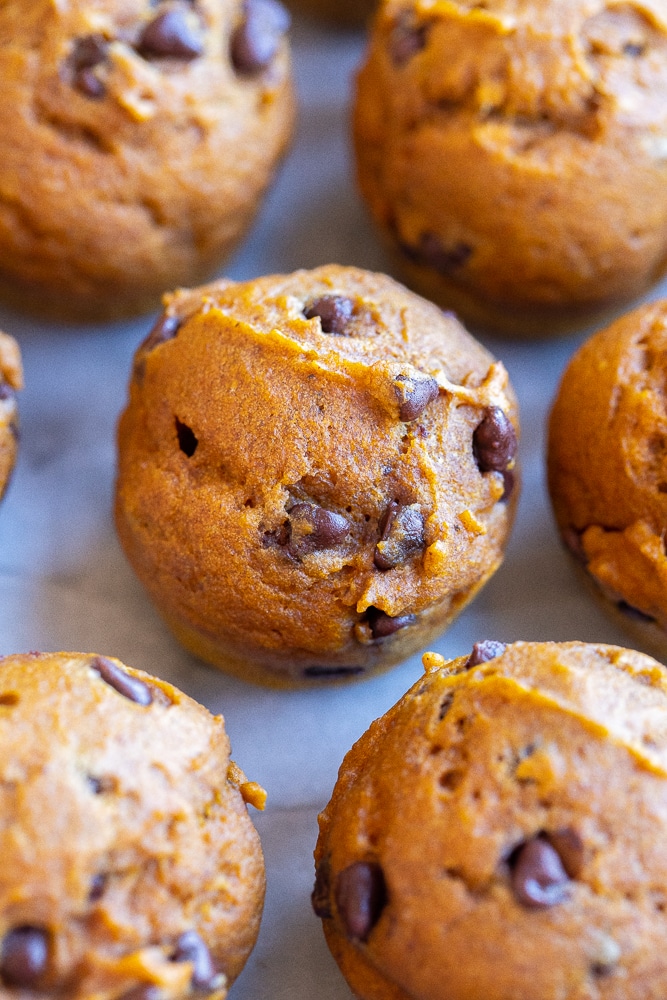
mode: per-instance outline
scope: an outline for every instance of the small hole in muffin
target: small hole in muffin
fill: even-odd
[[[191,428],[182,422],[177,418],[175,418],[175,424],[180,450],[188,457],[193,457],[198,445],[198,440]]]
[[[18,693],[14,692],[7,692],[0,694],[0,706],[5,706],[10,707],[14,706],[18,704],[20,699]]]
[[[453,769],[443,773],[438,780],[441,787],[449,791],[454,791],[459,787],[464,778],[464,772],[458,769]]]
[[[256,504],[254,499],[251,497],[252,498],[247,498],[244,502],[244,506],[248,508],[255,508]]]
[[[442,721],[449,710],[452,704],[454,697],[453,692],[448,692],[443,698],[440,703],[439,716],[439,721]]]

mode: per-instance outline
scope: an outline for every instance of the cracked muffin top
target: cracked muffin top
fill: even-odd
[[[36,999],[67,996],[73,1000],[185,1000],[190,996],[224,1000],[257,937],[264,895],[264,863],[257,834],[248,815],[246,801],[263,807],[264,792],[233,764],[223,721],[169,684],[108,657],[75,653],[31,653],[0,657],[0,857],[0,996]]]
[[[354,126],[359,182],[377,223],[396,252],[399,271],[419,291],[452,308],[476,325],[535,335],[588,321],[632,298],[658,278],[667,264],[667,10],[664,0],[611,3],[606,0],[489,0],[483,4],[456,0],[384,0],[373,25],[367,60],[358,77]]]
[[[667,966],[662,946],[667,922],[667,856],[663,847],[667,820],[667,669],[648,656],[617,647],[576,643],[477,642],[471,655],[446,663],[440,655],[425,654],[426,675],[361,737],[343,761],[332,798],[320,817],[313,904],[334,955],[356,995],[364,1000],[585,1000],[638,1000],[665,995]]]
[[[245,677],[277,682],[351,676],[400,661],[444,628],[500,564],[515,505],[516,406],[505,369],[451,317],[383,275],[335,265],[240,283],[224,282],[167,297],[166,311],[136,355],[128,407],[120,420],[116,520],[121,540],[130,561],[176,634],[198,654]]]
[[[665,552],[665,525],[667,521],[667,408],[665,379],[667,371],[667,300],[640,307],[589,339],[573,357],[563,377],[551,413],[549,425],[548,468],[549,488],[558,525],[564,542],[605,594],[630,615],[658,623],[663,632],[667,629],[667,556]]]
[[[244,233],[291,134],[293,104],[286,33],[289,17],[275,0],[161,0],[8,0],[0,5],[0,116],[5,124],[4,154],[0,166],[0,294],[22,307],[68,319],[86,319],[139,312],[156,306],[165,289],[206,279]]]

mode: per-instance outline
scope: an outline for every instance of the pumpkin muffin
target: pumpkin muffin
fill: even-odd
[[[426,654],[427,672],[392,709],[372,725],[344,758],[331,800],[320,817],[313,904],[333,954],[356,996],[365,1000],[641,1000],[666,995],[667,959],[663,946],[667,929],[667,669],[645,655],[616,647],[578,643],[504,643],[478,642],[470,655],[446,663],[438,654]]]
[[[662,0],[617,4],[604,0],[487,0],[384,0],[375,19],[366,61],[357,80],[354,128],[359,184],[380,230],[395,255],[397,271],[415,290],[456,311],[472,326],[535,337],[596,321],[640,294],[663,274],[667,265],[667,13]]]
[[[165,289],[206,279],[244,235],[292,133],[293,102],[285,10],[274,0],[146,0],[6,0],[0,6],[0,114],[5,130],[4,153],[0,162],[0,294],[17,306],[60,318],[90,320],[155,309]]]
[[[347,678],[392,665],[421,648],[453,619],[500,564],[516,504],[517,411],[505,369],[450,316],[382,275],[334,265],[239,283],[223,282],[166,297],[166,311],[136,355],[128,406],[119,423],[116,524],[127,557],[180,641],[199,656],[246,679],[278,684]]]
[[[223,721],[170,685],[107,657],[74,653],[31,653],[0,657],[0,856],[0,994],[4,997],[67,997],[76,1000],[184,1000],[199,997],[222,1000],[243,966],[257,936],[264,895],[264,865],[259,839],[247,813],[246,801],[263,806],[264,793],[233,764]]]
[[[18,413],[16,399],[16,391],[22,388],[23,384],[22,364],[18,345],[14,339],[0,331],[0,500],[5,491],[16,460],[18,441]]]

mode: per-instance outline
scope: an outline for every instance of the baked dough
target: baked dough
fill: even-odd
[[[618,5],[607,0],[492,0],[384,0],[374,22],[367,58],[357,80],[354,128],[359,183],[378,227],[395,254],[398,273],[414,289],[459,313],[470,326],[534,336],[591,323],[636,297],[662,275],[667,265],[667,13],[663,0],[633,0]]]
[[[176,635],[196,654],[247,679],[268,683],[332,681],[390,666],[423,647],[463,608],[501,562],[516,502],[517,410],[505,369],[451,317],[383,275],[335,265],[239,283],[223,282],[166,297],[166,310],[136,356],[128,406],[119,424],[116,523],[127,557]]]
[[[471,655],[448,662],[436,654],[426,654],[427,672],[391,710],[369,728],[344,759],[331,800],[320,817],[313,902],[330,947],[356,996],[364,1000],[609,1000],[643,1000],[666,995],[667,961],[663,945],[667,928],[667,856],[664,845],[667,816],[667,669],[647,656],[617,647],[579,643],[486,643],[476,644]]]
[[[66,996],[72,1000],[183,1000],[200,997],[222,1000],[243,966],[257,936],[264,895],[264,865],[259,839],[247,813],[246,800],[263,806],[264,793],[229,758],[230,748],[223,721],[169,684],[106,657],[76,653],[33,653],[0,657],[0,980],[1,997],[42,998]]]
[[[294,111],[285,12],[274,0],[72,0],[5,0],[0,6],[0,116],[4,130],[3,155],[0,159],[0,294],[22,308],[65,319],[96,319],[154,309],[164,291],[178,284],[191,284],[208,278],[245,232],[290,137]]]

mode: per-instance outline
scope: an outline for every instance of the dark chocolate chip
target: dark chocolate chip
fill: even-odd
[[[429,403],[439,397],[439,387],[436,379],[430,376],[416,377],[409,377],[405,375],[398,375],[394,380],[393,384],[399,405],[399,415],[401,420],[408,422],[416,419],[424,410]]]
[[[275,0],[246,0],[243,19],[235,29],[231,37],[230,50],[232,63],[237,72],[243,74],[252,74],[260,72],[270,64],[278,50],[282,36],[287,32],[290,22],[289,15],[283,6]]]
[[[328,295],[317,298],[304,309],[304,316],[308,319],[320,317],[322,333],[333,334],[343,336],[347,334],[347,328],[354,309],[354,303],[349,298],[333,295]]]
[[[146,58],[170,58],[189,61],[201,56],[204,50],[203,42],[200,34],[193,29],[186,11],[178,6],[160,13],[144,27],[137,43],[137,51]]]
[[[472,248],[464,242],[459,242],[450,246],[445,246],[440,238],[435,233],[427,232],[422,235],[417,252],[419,262],[424,263],[444,275],[448,275],[464,266],[472,255]]]
[[[392,635],[396,632],[414,623],[416,620],[415,614],[409,614],[393,617],[390,616],[380,609],[370,606],[367,610],[366,615],[366,619],[369,625],[373,639],[382,639]]]
[[[88,901],[92,903],[98,901],[103,896],[107,883],[107,876],[101,873],[97,873],[92,877],[88,897]]]
[[[387,902],[387,893],[382,868],[375,862],[365,862],[359,861],[340,872],[336,881],[336,906],[347,936],[354,940],[365,941],[377,923]]]
[[[427,38],[426,26],[413,24],[410,19],[403,17],[392,27],[389,39],[389,50],[392,61],[395,66],[403,66],[415,55],[425,47]]]
[[[175,426],[180,450],[189,458],[193,457],[198,446],[198,439],[190,427],[175,417]]]
[[[623,600],[619,600],[617,604],[618,609],[626,616],[637,621],[654,623],[656,618],[631,605]]]
[[[502,655],[506,648],[506,644],[495,640],[484,640],[474,644],[471,654],[466,663],[466,668],[469,669],[473,667],[492,660]]]
[[[313,910],[316,916],[323,919],[327,919],[331,917],[330,891],[330,868],[328,860],[324,859],[316,865],[316,871],[314,887],[311,896],[311,902]]]
[[[3,381],[0,381],[0,401],[8,400],[15,398],[15,393],[11,386],[7,383]]]
[[[577,878],[581,873],[584,863],[584,843],[578,832],[572,828],[568,827],[546,833],[544,837],[554,848],[559,856],[567,875],[572,879]]]
[[[99,99],[105,96],[106,92],[106,88],[103,82],[97,76],[92,69],[83,69],[76,73],[74,77],[74,86],[85,96],[92,99]]]
[[[473,452],[479,468],[481,472],[493,471],[504,472],[513,459],[516,453],[517,443],[516,433],[512,424],[502,409],[497,406],[486,407],[483,418],[473,433]]]
[[[47,932],[42,928],[30,926],[19,926],[9,931],[3,939],[0,954],[0,976],[4,985],[27,988],[34,987],[46,970],[49,947]]]
[[[515,896],[522,905],[532,908],[547,908],[563,902],[568,895],[570,880],[557,851],[543,836],[539,835],[517,846],[509,860],[511,873],[511,884]]]
[[[364,667],[356,665],[354,666],[334,666],[315,665],[304,668],[303,675],[310,678],[331,678],[357,675],[364,672]]]
[[[508,502],[514,490],[516,479],[515,472],[511,469],[507,469],[502,472],[504,491],[502,496],[500,499],[505,502]]]
[[[375,546],[374,563],[378,569],[385,571],[404,563],[411,554],[424,545],[424,519],[417,505],[404,506],[393,500],[389,505],[380,524],[380,542]]]
[[[349,533],[350,524],[344,516],[307,502],[299,502],[292,507],[288,513],[290,535],[288,544],[290,553],[298,558],[316,550],[331,548],[341,543]]]
[[[175,962],[191,962],[193,966],[192,978],[191,983],[194,988],[200,990],[212,989],[215,982],[219,976],[207,946],[200,936],[193,929],[182,934],[178,939],[171,960]]]
[[[145,339],[140,346],[140,351],[149,352],[161,344],[175,337],[182,323],[181,317],[164,313],[158,319]]]
[[[81,38],[76,41],[69,60],[71,68],[73,85],[82,93],[89,98],[98,99],[104,96],[106,89],[103,83],[92,70],[107,60],[109,42],[101,34],[92,34]]]
[[[138,704],[144,706],[150,705],[153,700],[150,688],[141,680],[126,673],[119,667],[104,657],[98,656],[91,660],[90,667],[97,672],[104,681],[121,695]]]

